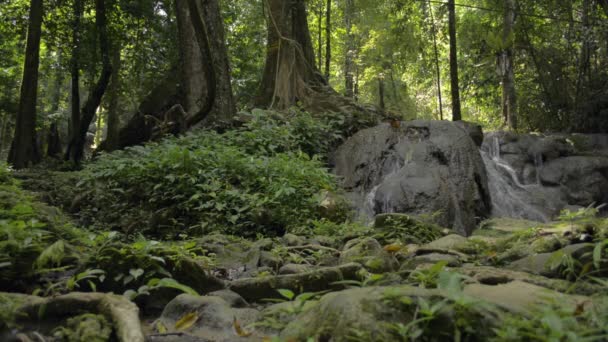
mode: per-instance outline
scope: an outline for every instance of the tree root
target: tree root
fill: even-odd
[[[82,293],[75,292],[55,297],[43,298],[30,296],[28,302],[20,307],[17,311],[17,316],[20,319],[28,318],[34,320],[40,320],[46,317],[69,316],[79,314],[83,312],[94,312],[102,314],[112,322],[118,338],[120,342],[144,342],[145,339],[139,318],[139,310],[137,306],[124,297],[112,294],[94,293]]]

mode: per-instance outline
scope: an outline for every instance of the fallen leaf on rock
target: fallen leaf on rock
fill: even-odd
[[[247,337],[252,335],[252,332],[248,332],[243,329],[238,321],[236,317],[234,317],[233,321],[233,325],[236,332],[238,336],[243,337]]]
[[[185,315],[180,318],[175,324],[175,329],[178,330],[186,330],[190,328],[196,323],[199,318],[198,314],[196,312],[192,312]]]

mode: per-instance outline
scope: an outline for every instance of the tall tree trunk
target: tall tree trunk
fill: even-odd
[[[503,42],[504,50],[501,52],[499,61],[500,65],[502,80],[502,104],[503,118],[510,129],[517,130],[517,99],[515,87],[513,63],[513,29],[515,21],[515,0],[505,0],[504,5],[503,36]]]
[[[384,81],[382,77],[378,77],[378,90],[379,102],[379,106],[382,111],[384,111],[386,107],[385,104],[385,90]]]
[[[449,23],[450,57],[450,70],[451,84],[452,106],[452,111],[453,121],[459,121],[462,119],[459,89],[458,70],[457,52],[456,29],[455,0],[448,0]]]
[[[330,74],[331,52],[331,10],[332,0],[327,0],[326,15],[326,43],[325,66],[325,80],[329,81]]]
[[[440,116],[440,120],[444,119],[443,111],[443,107],[441,85],[441,76],[439,58],[438,48],[437,41],[437,33],[433,10],[432,5],[429,0],[428,6],[431,19],[431,31],[433,39],[433,45],[435,61],[436,77],[437,85],[438,107],[439,112]]]
[[[585,89],[588,83],[589,77],[590,66],[591,44],[589,35],[590,29],[590,22],[589,18],[590,14],[590,0],[583,0],[582,5],[582,17],[581,15],[582,22],[581,47],[579,56],[578,75],[576,83],[575,106],[575,110],[578,112],[583,101]]]
[[[188,114],[193,114],[201,110],[204,99],[200,97],[206,92],[207,87],[206,83],[204,58],[199,47],[190,14],[189,4],[190,0],[175,0],[176,14],[178,29],[178,33],[180,65],[180,73],[181,81],[179,85],[181,98],[181,104],[184,110]]]
[[[78,164],[84,158],[84,151],[88,129],[93,119],[108,85],[112,74],[112,69],[109,54],[109,41],[107,31],[105,0],[95,0],[96,25],[99,41],[99,47],[102,59],[102,68],[100,76],[81,111],[80,124],[68,146],[66,154],[69,159]]]
[[[81,20],[83,9],[82,0],[74,0],[73,4],[72,43],[72,54],[70,63],[71,83],[71,112],[69,124],[69,142],[75,140],[80,126],[80,86],[79,82],[80,70],[79,62],[80,56],[80,40]],[[69,153],[66,153],[66,161],[70,158]]]
[[[268,7],[268,33],[266,63],[258,96],[256,100],[256,105],[272,108],[285,109],[295,104],[299,101],[306,102],[316,92],[321,92],[325,91],[327,83],[315,65],[315,58],[308,26],[305,0],[265,0]]]
[[[201,110],[188,116],[186,120],[188,127],[197,125],[222,129],[230,125],[236,112],[236,106],[233,98],[228,53],[225,41],[224,27],[219,4],[217,0],[207,0],[204,4],[200,1],[188,1],[190,10],[191,20],[201,54],[205,59],[204,71],[206,82],[206,96],[200,96],[206,99]]]
[[[320,71],[322,67],[323,55],[322,51],[323,45],[322,32],[323,10],[323,6],[319,4],[319,9],[317,14],[318,16],[318,38],[317,36],[318,44],[318,68]]]
[[[352,24],[354,17],[354,0],[345,0],[344,17],[346,32],[346,45],[344,70],[345,80],[345,97],[354,98],[354,57],[355,51],[354,36],[352,32]]]
[[[358,101],[360,92],[359,91],[360,70],[358,65],[355,65],[355,74],[354,91],[353,93],[355,102],[356,101]]]
[[[118,149],[120,121],[119,105],[121,82],[120,77],[120,73],[122,65],[121,56],[121,49],[116,42],[112,54],[112,73],[110,87],[108,93],[107,124],[107,129],[105,142],[106,142],[106,151],[113,151]]]
[[[21,169],[39,161],[40,157],[36,142],[36,112],[40,45],[42,21],[43,19],[43,0],[31,0],[29,14],[29,24],[27,36],[25,61],[22,82],[20,92],[20,98],[16,121],[15,132],[8,158],[8,162],[16,169]]]
[[[59,53],[57,60],[57,67],[54,79],[53,94],[51,100],[50,114],[54,115],[58,112],[62,93],[62,85],[64,80],[63,71],[59,66],[61,63],[61,53]],[[61,153],[61,142],[58,127],[58,118],[53,117],[47,136],[48,143],[47,144],[47,155],[50,157],[55,157]]]

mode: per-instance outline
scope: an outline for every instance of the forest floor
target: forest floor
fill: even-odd
[[[109,232],[96,232],[77,229],[69,217],[60,210],[39,202],[40,195],[22,190],[19,182],[5,177],[0,192],[3,233],[9,237],[0,243],[2,253],[2,277],[0,303],[4,341],[80,341],[94,337],[99,341],[117,338],[122,341],[228,341],[236,340],[273,341],[328,340],[408,340],[420,337],[424,340],[463,339],[518,340],[525,337],[535,340],[559,341],[606,337],[608,280],[603,255],[597,255],[600,244],[583,242],[606,236],[606,221],[585,216],[573,217],[571,221],[547,224],[507,219],[495,219],[484,222],[472,237],[466,238],[405,215],[391,214],[379,216],[374,225],[336,235],[297,236],[293,234],[255,240],[220,234],[169,242],[148,239],[124,240]]]

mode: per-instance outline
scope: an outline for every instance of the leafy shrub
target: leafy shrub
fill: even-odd
[[[199,235],[214,231],[252,237],[259,233],[274,235],[324,217],[321,203],[326,194],[338,192],[335,179],[325,168],[319,157],[310,154],[321,153],[327,149],[325,136],[329,132],[326,127],[303,115],[290,122],[279,121],[270,116],[263,118],[258,112],[244,128],[220,134],[204,131],[178,138],[169,138],[160,142],[136,147],[102,156],[83,171],[79,189],[85,195],[80,198],[81,215],[88,223],[95,222],[128,232],[142,232],[152,236],[173,237],[183,234]],[[345,212],[331,217],[335,220],[345,220]]]
[[[71,242],[85,240],[86,235],[70,225],[60,213],[34,200],[18,186],[17,182],[7,173],[0,183],[0,289],[15,291],[24,287],[33,279],[41,277],[55,269],[77,260],[74,256],[75,251]]]

